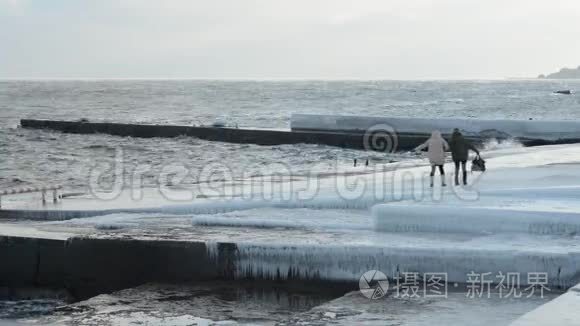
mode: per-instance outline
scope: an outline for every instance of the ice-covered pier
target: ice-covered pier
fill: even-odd
[[[281,281],[299,282],[303,284],[331,282],[356,286],[361,275],[368,270],[380,270],[393,280],[403,273],[445,273],[449,284],[466,284],[474,273],[495,276],[508,273],[520,275],[520,286],[528,287],[532,281],[526,276],[541,273],[545,278],[545,286],[554,289],[568,289],[580,282],[580,202],[580,145],[556,145],[540,147],[517,147],[484,152],[489,168],[488,172],[469,174],[471,186],[428,187],[427,167],[420,161],[385,166],[353,167],[343,173],[316,179],[316,191],[304,191],[312,187],[313,180],[306,178],[290,179],[273,194],[252,188],[251,197],[243,188],[229,197],[201,197],[181,201],[165,198],[154,189],[143,190],[139,200],[131,199],[131,189],[126,189],[115,198],[104,200],[85,195],[67,198],[55,204],[42,205],[36,200],[7,198],[0,213],[0,261],[9,262],[0,272],[0,282],[14,286],[42,286],[65,287],[77,297],[82,298],[147,282],[192,282],[211,279]]]

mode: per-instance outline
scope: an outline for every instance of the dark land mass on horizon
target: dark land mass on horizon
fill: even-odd
[[[580,79],[580,67],[579,65],[576,69],[568,68],[564,68],[560,69],[560,71],[546,75],[542,74],[538,76],[538,78],[543,79]]]

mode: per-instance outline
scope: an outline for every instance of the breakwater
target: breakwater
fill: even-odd
[[[185,126],[173,125],[155,125],[99,122],[66,121],[27,119],[22,119],[20,125],[24,128],[45,129],[54,130],[66,133],[83,134],[104,134],[145,138],[162,137],[168,138],[186,136],[212,141],[217,141],[233,143],[245,143],[261,145],[306,144],[319,144],[344,148],[359,149],[369,149],[379,151],[411,150],[426,140],[429,134],[411,133],[401,133],[396,135],[396,139],[390,134],[367,134],[356,132],[308,131],[299,131],[264,129],[255,129]]]
[[[0,287],[16,288],[21,287],[30,287],[66,289],[74,299],[81,300],[103,293],[107,293],[149,282],[168,282],[172,283],[201,281],[216,278],[221,275],[220,266],[227,266],[227,262],[208,259],[205,242],[153,241],[142,241],[126,239],[91,239],[87,238],[49,239],[26,237],[0,236],[0,260],[4,262],[0,272]]]
[[[429,136],[432,128],[427,126],[421,130],[415,130],[403,131],[396,129],[387,130],[370,128],[366,129],[326,129],[319,126],[314,129],[309,129],[304,126],[300,127],[294,122],[292,130],[229,128],[220,127],[200,126],[159,125],[101,122],[67,121],[29,119],[21,119],[22,128],[46,129],[75,134],[107,134],[117,136],[147,138],[160,137],[169,138],[186,136],[211,141],[251,144],[270,146],[289,144],[318,144],[351,149],[370,150],[382,152],[408,151],[423,143]],[[478,133],[465,133],[467,138],[477,145],[491,138],[499,140],[513,139],[527,146],[580,143],[580,135],[572,134],[551,134],[545,138],[539,134],[525,134],[521,136],[515,136],[501,132],[484,130]],[[452,129],[447,128],[443,134],[447,137]],[[301,116],[302,122],[305,116]]]

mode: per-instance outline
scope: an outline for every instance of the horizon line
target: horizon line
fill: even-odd
[[[157,80],[162,81],[180,80],[203,81],[487,81],[510,80],[554,80],[552,79],[542,79],[535,77],[503,77],[471,78],[458,78],[454,77],[446,78],[436,77],[414,78],[357,78],[353,77],[337,78],[313,77],[218,77],[162,77],[0,77],[0,81],[136,81],[140,80],[145,81],[153,81]]]

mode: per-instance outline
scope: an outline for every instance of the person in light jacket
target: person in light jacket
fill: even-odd
[[[444,162],[445,164],[445,151],[449,149],[449,146],[438,130],[432,131],[432,133],[430,138],[424,143],[415,148],[416,152],[427,148],[427,156],[431,165],[430,180],[430,186],[433,187],[435,171],[437,167],[440,171],[441,177],[441,182],[442,186],[446,186],[445,179]]]
[[[462,169],[463,179],[463,184],[467,186],[467,180],[466,163],[468,158],[469,150],[473,151],[479,155],[479,151],[466,139],[464,137],[459,130],[460,129],[455,128],[453,132],[449,143],[452,156],[455,166],[455,185],[459,185],[459,172],[460,164]]]

